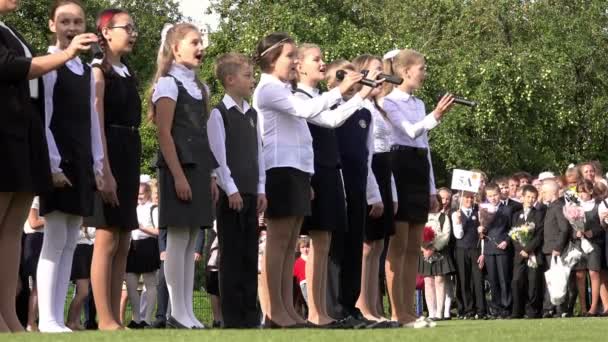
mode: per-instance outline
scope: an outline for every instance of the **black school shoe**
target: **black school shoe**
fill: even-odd
[[[166,320],[164,319],[156,319],[151,325],[147,327],[144,328],[146,329],[165,329],[166,327]]]
[[[138,323],[132,320],[127,326],[127,328],[132,329],[142,329],[141,323]]]
[[[178,321],[172,316],[170,316],[167,321],[166,323],[166,327],[170,329],[191,329],[191,327],[188,327],[182,324]]]

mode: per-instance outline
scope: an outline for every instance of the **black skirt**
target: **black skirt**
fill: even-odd
[[[573,266],[573,270],[578,271],[588,270],[591,271],[602,271],[603,267],[604,252],[601,245],[597,241],[589,240],[589,241],[593,247],[593,251],[591,253],[587,254],[583,252],[581,259]],[[573,241],[573,244],[577,247],[582,251],[580,238]]]
[[[436,251],[435,253],[438,258],[439,259],[432,262],[425,261],[423,256],[419,254],[418,263],[418,274],[426,277],[431,276],[435,276],[448,275],[454,273],[456,270],[455,264],[451,254],[446,248],[441,251]]]
[[[206,271],[205,274],[205,282],[206,290],[209,295],[213,295],[218,296],[220,295],[219,286],[219,272],[217,271]]]
[[[372,164],[372,170],[378,184],[384,208],[384,212],[382,216],[378,218],[368,217],[365,232],[365,241],[373,241],[382,240],[395,234],[394,217],[394,201],[392,196],[391,183],[391,154],[387,152],[385,153],[378,153],[373,155]],[[368,206],[368,213],[371,209],[371,206]]]
[[[266,171],[266,194],[268,205],[265,215],[266,218],[282,218],[295,216],[302,217],[311,215],[311,191],[310,174],[294,168],[288,167],[281,167],[279,168],[273,168]]]
[[[22,258],[21,262],[22,268],[22,275],[26,277],[31,275],[33,279],[36,280],[36,276],[38,263],[43,243],[44,233],[40,232],[33,232],[35,233],[24,234],[24,241],[22,253]]]
[[[71,280],[73,281],[81,279],[90,279],[91,267],[94,246],[86,244],[78,244],[75,250],[74,255],[71,274]]]
[[[314,197],[311,203],[312,215],[305,218],[302,228],[301,234],[307,235],[309,230],[334,232],[339,230],[343,232],[346,228],[346,206],[344,192],[344,187],[341,175],[340,170],[336,168],[316,167],[315,172],[311,179],[311,185],[314,191]]]
[[[425,224],[428,218],[430,202],[430,193],[429,178],[430,168],[427,149],[404,146],[393,146],[392,157],[392,169],[396,184],[398,196],[398,210],[395,220],[415,224]]]
[[[127,260],[126,272],[129,273],[141,274],[155,272],[160,268],[160,255],[157,238],[151,237],[139,240],[132,240],[131,243]]]

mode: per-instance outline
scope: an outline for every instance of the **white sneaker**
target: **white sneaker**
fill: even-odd
[[[428,328],[429,326],[427,322],[424,319],[420,320],[420,319],[413,322],[408,323],[403,325],[404,328],[410,328],[417,329]]]
[[[429,328],[433,328],[437,326],[437,323],[429,318],[425,318],[424,320],[428,325]]]

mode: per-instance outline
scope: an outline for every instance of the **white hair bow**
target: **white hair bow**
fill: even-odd
[[[401,50],[399,49],[395,49],[386,53],[383,57],[384,61],[385,60],[393,59],[396,55],[397,56]]]
[[[167,35],[170,29],[171,29],[175,26],[174,25],[169,23],[165,23],[161,32],[161,49],[164,44],[166,40]]]

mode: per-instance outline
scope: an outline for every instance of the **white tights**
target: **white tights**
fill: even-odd
[[[193,310],[194,265],[194,256],[196,239],[199,229],[198,227],[169,227],[167,235],[166,257],[164,269],[171,306],[172,317],[186,327],[203,327],[202,323],[196,319]]]
[[[70,278],[74,253],[79,237],[79,233],[82,223],[82,217],[68,214],[57,211],[45,215],[45,231],[43,243],[37,270],[37,281],[39,308],[39,328],[41,332],[67,332],[72,331],[64,325],[64,309]]]
[[[140,323],[142,320],[141,308],[140,307],[143,303],[145,298],[146,307],[144,319],[148,324],[151,324],[156,304],[157,288],[157,277],[156,272],[151,272],[142,274],[145,287],[145,290],[140,295],[137,289],[139,284],[139,274],[131,273],[126,273],[126,280],[128,296],[132,307],[133,319],[136,323]]]

